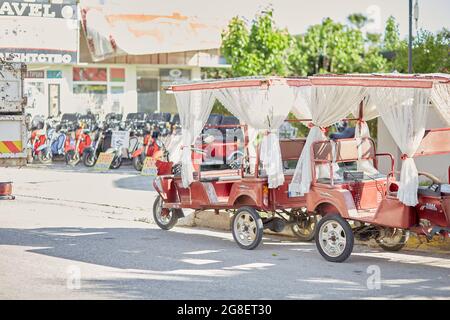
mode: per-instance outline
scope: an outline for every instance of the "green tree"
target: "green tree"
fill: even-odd
[[[363,14],[359,13],[356,13],[349,15],[347,18],[350,23],[358,29],[360,30],[365,26],[368,21],[368,17]]]
[[[263,12],[256,17],[249,30],[244,20],[238,17],[234,17],[230,22],[227,29],[222,33],[222,53],[227,61],[231,65],[231,69],[234,76],[276,75],[285,76],[289,73],[288,62],[288,50],[291,45],[291,37],[287,30],[277,28],[273,20],[273,15],[271,10]]]
[[[296,44],[293,50],[295,53],[290,56],[302,58],[302,61],[306,61],[308,74],[326,73],[378,72],[386,70],[387,61],[380,55],[377,45],[367,51],[365,44],[367,40],[362,32],[358,29],[334,22],[331,18],[325,18],[321,24],[310,26],[305,34],[295,38]],[[357,26],[363,26],[361,22]],[[295,64],[291,61],[291,66]],[[303,62],[299,65],[303,66]],[[301,69],[302,73],[305,70]]]
[[[384,49],[388,51],[393,51],[397,50],[400,44],[400,36],[397,22],[393,16],[390,16],[387,20],[385,28],[384,39]]]
[[[444,28],[443,30],[435,34],[425,30],[419,30],[417,36],[413,38],[412,51],[412,64],[414,73],[437,73],[439,72],[446,73],[450,72],[450,30]],[[393,67],[396,71],[405,73],[408,72],[408,42],[404,40],[399,43],[393,63]]]

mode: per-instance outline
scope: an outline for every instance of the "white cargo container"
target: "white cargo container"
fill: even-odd
[[[0,61],[0,114],[9,113],[9,114],[16,113],[14,114],[22,113],[26,104],[26,101],[23,96],[23,81],[26,71],[26,66],[22,63],[6,62]]]

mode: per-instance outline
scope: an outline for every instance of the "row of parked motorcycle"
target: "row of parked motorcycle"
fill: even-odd
[[[94,167],[101,152],[113,153],[113,160],[110,167],[115,170],[120,167],[123,161],[130,161],[137,171],[141,171],[146,157],[153,157],[157,160],[168,161],[169,152],[174,152],[181,142],[180,136],[181,132],[180,119],[179,114],[161,113],[146,113],[140,112],[127,114],[125,120],[120,113],[108,113],[102,121],[97,116],[89,112],[85,114],[73,113],[65,113],[60,117],[46,119],[42,116],[28,117],[29,141],[29,148],[33,161],[37,161],[43,164],[48,164],[57,159],[63,160],[68,164],[74,166],[81,162],[87,167]],[[205,128],[198,143],[203,151],[203,166],[210,167],[218,162],[227,165],[237,151],[233,143],[237,139],[243,141],[243,132],[236,117],[217,114],[211,114],[206,123],[209,128]],[[129,142],[127,146],[118,146],[113,143],[113,136],[117,131],[128,132]],[[296,130],[287,121],[280,130],[280,137],[289,138],[296,135]],[[229,148],[230,142],[235,148]],[[237,153],[243,153],[242,149]]]
[[[162,156],[168,156],[164,152],[164,146],[162,141],[171,135],[181,133],[180,123],[178,114],[172,115],[168,113],[129,113],[124,121],[122,114],[114,113],[107,114],[104,119],[100,121],[97,115],[88,112],[87,114],[71,113],[65,113],[59,118],[45,118],[41,116],[28,117],[27,123],[29,132],[29,148],[33,161],[38,161],[43,164],[48,164],[55,160],[60,159],[73,166],[81,162],[88,167],[94,166],[101,152],[112,153],[114,156],[111,165],[111,169],[118,169],[124,160],[130,160],[136,170],[141,171],[146,156],[152,156],[159,151]],[[129,145],[120,147],[112,145],[113,135],[117,131],[129,131]]]

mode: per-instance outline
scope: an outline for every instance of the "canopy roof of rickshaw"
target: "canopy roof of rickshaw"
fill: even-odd
[[[445,83],[450,85],[450,75],[444,74],[393,74],[331,74],[317,75],[306,77],[275,77],[271,76],[265,77],[245,77],[221,79],[212,79],[175,83],[166,88],[169,90],[175,91],[210,90],[226,88],[253,87],[262,87],[276,83],[285,83],[292,87],[307,86],[350,86],[373,87],[388,87],[411,88],[432,88],[434,83]]]

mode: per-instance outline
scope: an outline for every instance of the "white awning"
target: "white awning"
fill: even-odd
[[[133,2],[122,0],[81,0],[80,5],[84,29],[93,60],[98,61],[112,56],[128,54],[135,55],[166,53],[215,49],[220,48],[221,42],[221,32],[226,25],[227,21],[216,17],[202,17],[185,14],[174,7],[173,3],[169,5],[156,0],[141,2]]]

